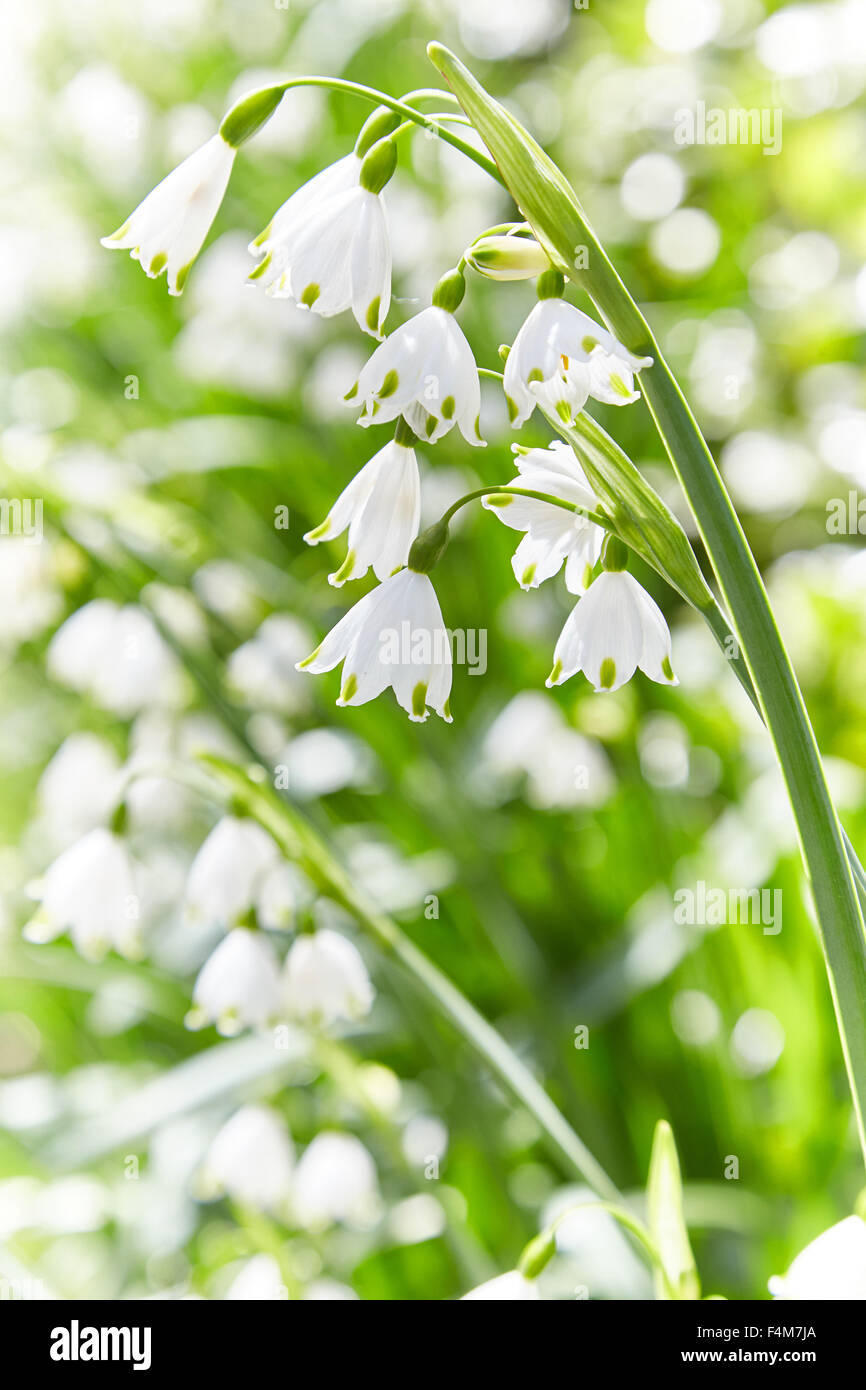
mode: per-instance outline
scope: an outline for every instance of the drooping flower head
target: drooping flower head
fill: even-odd
[[[557,574],[565,562],[565,582],[571,593],[580,594],[586,591],[592,570],[600,556],[605,532],[600,526],[581,515],[539,500],[503,492],[485,497],[482,504],[508,526],[525,533],[512,559],[514,574],[522,589],[529,590]],[[547,447],[525,450],[513,445],[519,475],[506,485],[548,494],[591,511],[597,509],[598,503],[572,449],[560,440]]]
[[[263,932],[236,926],[219,944],[202,967],[193,990],[193,1007],[186,1019],[188,1028],[199,1028],[213,1022],[223,1036],[234,1036],[246,1028],[265,1029],[279,1019],[283,1012],[278,960]]]
[[[375,144],[362,161],[355,152],[322,172],[296,192],[278,212],[269,227],[249,246],[252,253],[262,252],[262,259],[249,279],[262,284],[271,296],[290,299],[297,305],[328,318],[351,308],[361,329],[378,339],[390,306],[392,261],[386,215],[380,192],[395,168],[396,152],[393,141],[386,138]]]
[[[232,928],[242,922],[255,907],[267,875],[281,860],[274,840],[252,819],[230,815],[222,818],[207,836],[192,863],[187,881],[184,912],[191,919]]]
[[[434,292],[432,305],[395,330],[374,352],[345,398],[349,404],[363,407],[359,422],[363,426],[393,420],[402,414],[415,436],[434,443],[456,424],[469,444],[484,445],[480,435],[480,381],[472,350],[454,316],[466,285],[460,272],[455,270],[442,278]]]
[[[92,830],[61,853],[48,868],[38,890],[41,905],[24,930],[26,940],[42,944],[68,932],[77,950],[87,959],[98,960],[111,948],[133,960],[141,955],[139,902],[136,869],[124,839],[111,830],[101,827]]]
[[[556,645],[553,669],[546,683],[549,687],[560,684],[581,669],[597,691],[614,691],[628,681],[638,666],[650,679],[663,684],[678,684],[671,665],[671,638],[665,618],[652,598],[625,569],[626,551],[622,543],[611,538],[608,542],[604,560],[605,569],[593,582],[567,619]]]
[[[517,429],[530,417],[537,404],[544,404],[569,423],[590,396],[606,403],[624,405],[640,398],[634,387],[633,374],[653,364],[651,357],[638,357],[628,351],[610,332],[561,297],[563,282],[558,272],[550,271],[539,277],[539,300],[519,330],[507,358],[503,382],[511,420]]]
[[[277,1213],[283,1210],[290,1194],[294,1165],[294,1149],[285,1122],[269,1107],[249,1103],[236,1111],[217,1133],[209,1148],[199,1174],[199,1187],[203,1196],[209,1198],[225,1194],[253,1209]]]
[[[170,295],[181,295],[190,268],[200,250],[223,199],[237,150],[218,132],[166,176],[147,196],[117,231],[101,240],[101,244],[110,249],[128,249],[150,277],[157,277],[165,270]]]
[[[447,722],[452,722],[448,703],[452,679],[451,643],[429,575],[407,568],[390,577],[362,598],[335,626],[315,651],[297,666],[314,674],[329,671],[342,662],[342,679],[338,705],[361,705],[392,687],[399,703],[416,723],[425,721],[431,708]]]
[[[370,459],[338,497],[325,521],[303,537],[311,545],[337,537],[348,527],[348,555],[340,569],[328,577],[336,588],[349,580],[363,577],[371,566],[379,580],[385,580],[406,563],[411,545],[417,535],[420,515],[420,481],[416,457],[412,444],[414,437],[404,422],[400,421],[394,439]]]

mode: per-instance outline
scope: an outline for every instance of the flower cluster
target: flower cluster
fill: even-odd
[[[431,709],[450,722],[451,643],[429,575],[448,540],[447,520],[420,537],[420,484],[416,442],[433,445],[456,426],[467,443],[480,446],[480,371],[456,314],[465,294],[467,265],[495,280],[537,278],[537,299],[507,352],[502,382],[510,420],[519,429],[539,406],[553,420],[570,427],[590,399],[621,407],[639,399],[634,376],[653,362],[631,352],[613,334],[564,298],[565,282],[524,223],[483,232],[433,290],[430,304],[382,339],[391,299],[391,250],[383,191],[396,169],[397,118],[384,108],[369,119],[352,151],[291,194],[248,248],[259,260],[249,279],[273,295],[326,318],[350,309],[362,330],[381,340],[345,397],[363,427],[395,422],[394,437],[371,457],[335,501],[327,517],[303,537],[312,546],[349,534],[345,559],[329,577],[335,587],[364,578],[371,568],[379,582],[296,668],[318,674],[342,665],[338,705],[364,704],[390,687],[412,721],[424,721]],[[515,578],[527,590],[564,571],[566,588],[579,599],[556,644],[549,685],[559,684],[581,669],[598,691],[615,691],[639,668],[654,681],[674,684],[668,627],[655,602],[626,570],[627,556],[569,444],[558,442],[545,449],[517,450],[517,477],[500,488],[488,488],[484,506],[523,536],[513,559]],[[225,137],[250,124],[244,116],[225,119],[221,133],[170,175],[106,244],[131,247],[151,275],[168,266],[171,292],[180,292],[189,261],[199,248],[222,197],[234,154]],[[396,660],[385,638],[396,629],[409,634]]]

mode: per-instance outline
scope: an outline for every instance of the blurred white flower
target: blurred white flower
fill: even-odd
[[[399,327],[376,349],[345,398],[350,405],[362,405],[360,425],[387,423],[402,414],[417,437],[435,442],[457,424],[466,441],[477,446],[484,443],[479,434],[480,384],[472,349],[452,313],[433,304]]]
[[[852,1215],[837,1223],[810,1242],[795,1258],[785,1275],[771,1277],[768,1288],[774,1298],[782,1300],[866,1300],[866,1223],[858,1216]]]
[[[199,1174],[199,1184],[204,1198],[226,1195],[252,1208],[275,1213],[283,1212],[291,1190],[294,1164],[294,1150],[285,1122],[271,1108],[251,1103],[239,1109],[218,1132],[210,1145]]]
[[[482,504],[508,526],[526,533],[512,559],[512,568],[519,584],[526,591],[559,573],[564,561],[566,587],[574,594],[583,594],[587,587],[587,574],[599,560],[605,533],[601,527],[580,515],[534,499],[504,493],[485,497]],[[557,441],[547,447],[522,451],[514,445],[518,476],[505,485],[549,494],[593,511],[598,504],[572,449],[565,442]]]
[[[81,956],[98,961],[112,946],[119,954],[135,960],[140,954],[140,909],[135,868],[126,844],[119,836],[104,828],[96,828],[69,847],[53,862],[34,891],[40,899],[40,906],[24,930],[25,939],[44,944],[67,931]]]
[[[266,876],[281,860],[274,840],[253,820],[230,815],[222,818],[211,831],[197,853],[190,868],[185,897],[185,913],[192,919],[233,927],[246,918],[254,907]]]
[[[19,642],[35,638],[57,618],[62,609],[62,596],[52,571],[52,551],[45,537],[37,546],[28,537],[4,535],[0,553],[0,605],[5,616],[0,635],[0,651],[13,650]]]
[[[309,648],[310,632],[306,625],[292,616],[274,614],[265,619],[254,636],[235,650],[228,659],[227,676],[233,688],[244,702],[256,708],[262,708],[285,714],[292,714],[305,709],[308,703],[309,692],[295,666]]]
[[[128,249],[150,277],[156,277],[166,270],[169,294],[180,295],[190,268],[200,250],[223,199],[232,169],[236,150],[218,133],[188,157],[157,185],[116,232],[102,239],[102,245],[110,249]]]
[[[286,1299],[288,1294],[278,1262],[272,1255],[260,1253],[245,1261],[242,1267],[223,1296],[224,1301],[252,1300],[259,1301],[269,1301]]]
[[[44,769],[36,789],[41,822],[53,844],[66,845],[107,820],[116,802],[119,786],[120,761],[110,743],[91,732],[75,732],[65,739]]]
[[[452,721],[448,703],[452,677],[450,641],[432,583],[427,575],[405,568],[366,595],[342,618],[310,656],[298,664],[298,669],[315,674],[326,672],[344,662],[338,706],[364,704],[391,686],[400,705],[408,712],[411,721],[424,722],[431,708],[447,722]]]
[[[341,568],[329,576],[329,582],[337,588],[348,580],[362,578],[372,566],[378,579],[382,582],[406,564],[411,545],[417,535],[420,516],[420,479],[414,448],[401,440],[399,428],[397,435],[366,463],[338,497],[325,521],[304,535],[304,540],[311,545],[336,538],[348,527],[348,554]]]
[[[285,992],[289,1011],[292,1016],[310,1021],[320,1026],[327,1026],[342,1018],[350,1020],[361,1019],[371,1010],[375,992],[362,957],[355,946],[339,933],[327,928],[298,938],[291,946],[285,964]]]
[[[513,1270],[485,1282],[464,1295],[461,1301],[537,1301],[540,1297],[535,1281],[530,1281],[517,1270]]]
[[[197,1028],[213,1022],[223,1036],[233,1036],[247,1027],[264,1029],[275,1022],[283,1013],[278,960],[264,933],[237,926],[219,944],[202,967],[193,990],[193,1008],[187,1016],[187,1026]]]
[[[182,697],[184,686],[182,673],[174,655],[162,639],[149,614],[135,605],[119,606],[108,599],[94,599],[73,613],[54,635],[48,648],[47,667],[52,677],[73,689],[90,695],[101,706],[125,718],[151,705],[176,705]]]
[[[312,1231],[321,1230],[336,1222],[345,1222],[354,1225],[368,1225],[376,1216],[378,1209],[378,1189],[375,1165],[371,1156],[361,1141],[356,1136],[334,1131],[322,1131],[311,1142],[302,1155],[295,1172],[292,1203],[295,1214],[301,1225]]]
[[[558,297],[539,299],[516,335],[505,365],[503,384],[511,419],[515,428],[522,427],[540,401],[552,408],[567,422],[584,407],[588,396],[612,404],[625,405],[639,398],[634,390],[633,373],[652,365],[652,358],[634,356],[608,331],[580,310]]]
[[[575,607],[566,622],[555,647],[553,669],[546,683],[549,687],[560,684],[581,669],[597,691],[613,691],[628,681],[638,666],[651,679],[659,683],[678,684],[671,665],[671,638],[663,614],[650,596],[630,574],[624,570],[601,572]]]
[[[577,805],[595,806],[603,804],[613,791],[614,780],[608,758],[600,745],[569,726],[562,712],[553,699],[539,691],[524,691],[515,696],[498,715],[485,736],[481,752],[481,774],[493,779],[494,785],[521,775],[526,778],[526,793],[529,804],[539,809],[563,809]]]

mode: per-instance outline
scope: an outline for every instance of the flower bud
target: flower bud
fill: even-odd
[[[467,252],[467,263],[482,275],[495,280],[518,280],[532,278],[542,273],[549,268],[549,259],[539,243],[533,237],[508,235],[493,235],[483,237],[471,246]]]
[[[462,271],[455,267],[442,276],[435,288],[432,297],[432,306],[444,309],[449,312],[453,313],[463,300],[466,286]]]
[[[396,167],[397,159],[396,145],[388,136],[375,142],[364,157],[359,176],[360,186],[367,191],[376,194],[380,193],[392,176]]]
[[[408,558],[408,568],[417,573],[427,574],[432,570],[441,557],[448,543],[449,537],[448,523],[444,520],[440,520],[418,535],[410,550]]]

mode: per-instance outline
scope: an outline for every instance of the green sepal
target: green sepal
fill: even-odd
[[[427,573],[434,568],[447,546],[449,538],[449,530],[447,521],[441,519],[418,535],[410,550],[407,563],[409,569],[418,573]]]

